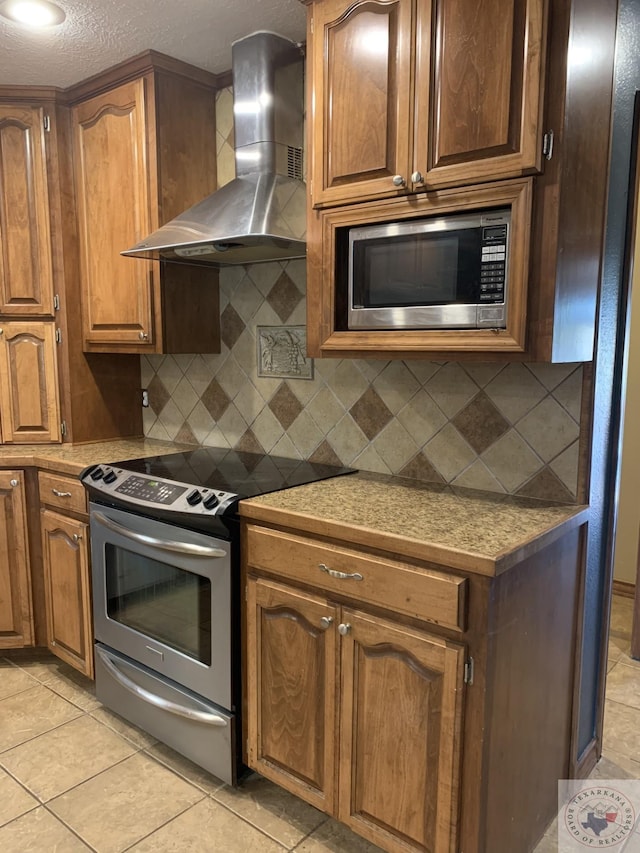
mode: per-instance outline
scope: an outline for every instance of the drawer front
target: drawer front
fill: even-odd
[[[39,471],[38,475],[40,503],[63,510],[87,514],[87,501],[84,487],[80,481],[68,476]]]
[[[324,590],[352,598],[358,602],[367,602],[402,614],[462,631],[466,626],[466,597],[467,579],[437,571],[417,568],[411,565],[323,543],[250,524],[247,528],[247,560],[249,568],[261,570]]]

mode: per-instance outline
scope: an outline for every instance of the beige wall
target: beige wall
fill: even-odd
[[[623,427],[622,465],[615,548],[614,577],[617,581],[635,584],[640,524],[640,216],[635,224],[634,254],[630,327],[627,340],[627,371],[625,405]]]

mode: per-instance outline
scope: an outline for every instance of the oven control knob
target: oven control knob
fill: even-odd
[[[194,506],[198,504],[202,500],[202,496],[200,492],[196,489],[195,489],[187,495],[186,500],[189,505]]]
[[[109,484],[113,482],[117,479],[117,475],[116,474],[113,470],[108,470],[104,475],[103,482],[107,484]]]
[[[103,469],[101,467],[97,467],[92,471],[90,475],[92,480],[96,481],[102,478],[104,473]]]
[[[219,500],[215,494],[211,493],[204,499],[203,504],[205,508],[209,510],[215,508],[219,504]]]

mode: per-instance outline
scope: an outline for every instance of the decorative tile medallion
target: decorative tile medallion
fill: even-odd
[[[276,377],[294,379],[313,379],[313,359],[306,357],[306,328],[302,326],[257,326],[257,372],[259,377]]]

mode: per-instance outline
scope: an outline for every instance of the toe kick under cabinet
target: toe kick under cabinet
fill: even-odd
[[[325,536],[318,527],[301,530],[260,519],[260,507],[253,505],[243,523],[243,605],[246,762],[253,769],[349,826],[352,830],[387,851],[428,851],[434,853],[525,853],[532,850],[557,810],[557,780],[570,776],[573,693],[583,528],[576,526],[531,555],[518,558],[499,576],[457,570],[384,551],[384,539],[368,530],[365,548]]]

